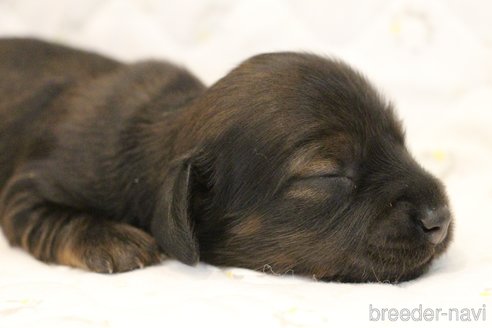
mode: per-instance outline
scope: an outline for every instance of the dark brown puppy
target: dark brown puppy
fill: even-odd
[[[212,264],[260,269],[266,266],[277,273],[292,272],[329,280],[352,281],[402,281],[416,277],[425,271],[431,261],[445,250],[451,235],[451,217],[446,196],[441,183],[421,168],[407,151],[402,130],[390,107],[362,76],[343,63],[307,54],[277,53],[256,56],[246,61],[209,89],[187,71],[167,63],[147,61],[128,65],[94,54],[30,39],[5,39],[0,41],[0,147],[1,225],[10,243],[23,248],[42,261],[64,264],[99,272],[121,272],[160,262],[161,253],[191,265],[202,259]]]

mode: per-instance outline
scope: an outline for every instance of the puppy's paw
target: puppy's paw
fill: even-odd
[[[80,233],[64,252],[61,261],[69,265],[100,273],[116,273],[129,271],[151,265],[161,262],[164,258],[154,238],[145,232],[130,225],[112,222],[105,222],[101,225],[90,226],[86,231]]]

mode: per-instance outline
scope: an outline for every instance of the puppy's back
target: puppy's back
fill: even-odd
[[[42,120],[43,109],[49,107],[55,98],[70,87],[99,76],[112,72],[123,65],[118,62],[93,53],[38,40],[22,38],[0,38],[0,188],[4,181],[15,164],[15,158],[26,141],[35,135],[34,126]]]
[[[71,79],[81,79],[93,77],[103,74],[118,68],[121,64],[114,60],[90,52],[78,50],[72,48],[51,43],[40,40],[24,38],[6,38],[0,40],[0,92],[4,93],[7,87],[10,89],[16,88],[18,90],[23,86],[15,82],[31,83],[59,76]]]

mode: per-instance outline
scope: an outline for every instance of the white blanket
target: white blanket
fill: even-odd
[[[89,48],[126,60],[148,57],[163,58],[185,65],[208,83],[213,82],[242,60],[255,53],[278,50],[303,50],[342,57],[367,74],[394,103],[407,128],[408,145],[421,163],[444,181],[448,188],[456,223],[454,242],[447,253],[434,263],[430,271],[419,279],[398,285],[325,283],[289,276],[280,277],[236,268],[218,268],[203,264],[191,268],[171,260],[155,267],[117,275],[100,275],[69,268],[40,263],[22,251],[10,248],[0,236],[0,327],[192,327],[312,327],[367,326],[382,327],[392,324],[388,314],[398,312],[398,322],[409,327],[432,326],[452,327],[457,326],[492,327],[492,5],[490,1],[351,1],[211,0],[162,1],[152,0],[17,1],[0,0],[0,35],[34,35]],[[411,317],[404,323],[406,308]]]

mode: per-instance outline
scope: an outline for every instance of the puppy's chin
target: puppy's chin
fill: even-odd
[[[418,277],[427,271],[434,257],[433,255],[421,258],[419,263],[397,263],[389,257],[386,261],[381,253],[381,257],[375,258],[370,258],[358,259],[356,264],[354,260],[341,271],[337,273],[320,277],[320,280],[328,282],[333,281],[347,283],[365,283],[369,282],[390,283],[395,284],[414,279]]]
[[[386,283],[396,284],[415,279],[422,275],[429,269],[432,257],[424,263],[412,269],[403,269],[406,271],[398,272],[400,271],[376,272],[374,267],[370,266],[365,268],[360,272],[361,268],[355,269],[353,273],[323,277],[320,280],[328,282],[330,281],[334,281],[346,283],[367,283],[371,282]]]
[[[395,249],[389,249],[371,250],[374,251],[370,255],[371,264],[365,264],[365,271],[369,270],[366,281],[379,282],[397,283],[409,280],[414,279],[426,272],[435,256],[435,253],[431,246],[423,249],[411,249],[407,250]]]
[[[392,248],[388,247],[382,248],[374,246],[370,246],[366,247],[364,253],[354,257],[348,260],[348,267],[343,270],[343,272],[328,277],[323,277],[322,280],[329,281],[336,281],[354,283],[372,282],[395,283],[403,282],[417,278],[427,271],[435,258],[439,257],[446,249],[451,238],[449,235],[443,242],[435,246],[430,244],[422,245],[418,247],[400,248]]]

